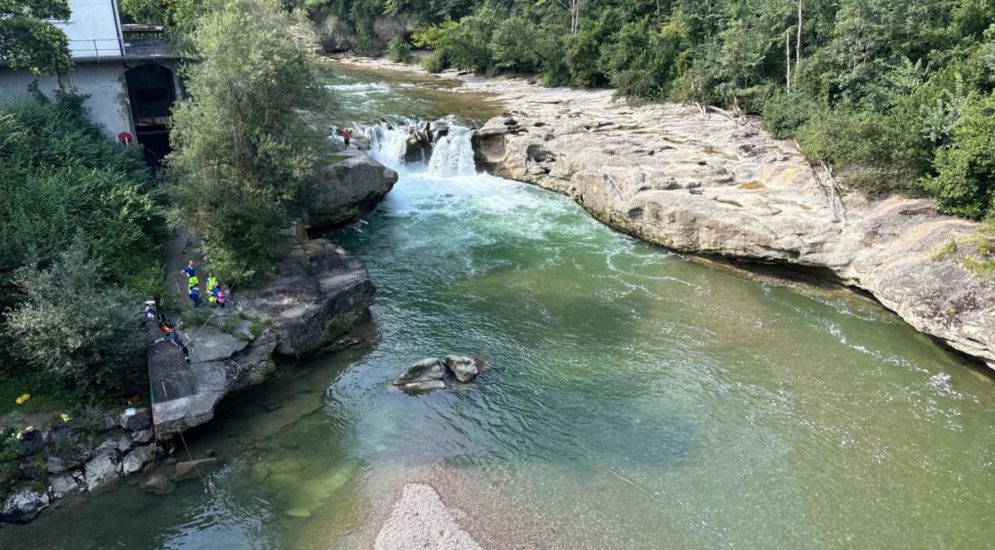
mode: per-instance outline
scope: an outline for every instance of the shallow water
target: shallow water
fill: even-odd
[[[822,291],[763,283],[708,269],[604,228],[567,199],[527,186],[482,175],[445,176],[419,167],[398,166],[402,179],[375,214],[332,237],[364,261],[379,289],[373,315],[379,335],[372,343],[315,363],[240,396],[213,424],[188,436],[195,453],[215,449],[228,463],[205,481],[183,484],[175,494],[158,498],[125,488],[37,521],[23,529],[0,531],[0,546],[80,548],[355,548],[368,546],[403,481],[431,481],[477,539],[491,547],[594,548],[881,548],[984,548],[992,545],[995,447],[995,389],[991,376],[940,348],[880,307]],[[454,352],[487,356],[492,366],[472,385],[421,396],[402,395],[388,384],[414,360]]]

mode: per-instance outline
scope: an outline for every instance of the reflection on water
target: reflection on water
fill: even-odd
[[[155,497],[124,489],[14,531],[0,532],[3,547],[132,548],[352,548],[368,546],[403,481],[430,481],[478,540],[493,547],[603,548],[716,547],[778,548],[929,547],[976,548],[990,546],[993,534],[995,389],[990,378],[935,345],[877,306],[817,291],[765,284],[710,270],[603,228],[568,200],[533,188],[485,176],[447,177],[399,166],[401,181],[376,213],[333,238],[363,259],[380,291],[373,312],[380,337],[373,343],[317,362],[243,395],[214,423],[189,437],[197,454],[212,449],[227,462],[202,485],[187,482],[172,495]],[[493,365],[472,385],[421,396],[406,396],[390,387],[389,382],[416,359],[453,352],[482,354]]]

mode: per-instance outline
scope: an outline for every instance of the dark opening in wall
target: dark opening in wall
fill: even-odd
[[[128,69],[125,74],[136,132],[136,139],[143,146],[148,163],[153,166],[158,166],[170,150],[168,137],[171,124],[171,108],[176,98],[174,74],[169,67],[153,63],[148,63]]]

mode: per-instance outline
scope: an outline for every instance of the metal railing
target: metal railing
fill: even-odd
[[[137,38],[121,39],[109,38],[107,39],[88,39],[70,40],[69,44],[71,55],[74,60],[97,60],[145,59],[168,58],[178,58],[177,54],[169,47],[163,38]]]

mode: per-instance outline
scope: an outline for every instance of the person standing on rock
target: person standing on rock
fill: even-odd
[[[188,285],[188,289],[199,286],[199,280],[196,274],[194,267],[194,261],[190,259],[187,265],[181,272],[187,276]]]
[[[341,131],[341,135],[343,139],[346,148],[349,148],[350,146],[351,130],[348,128],[343,128]]]

